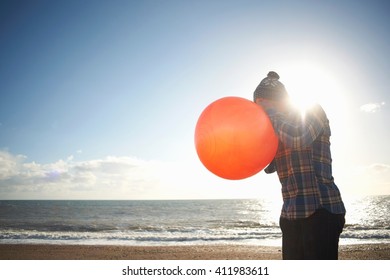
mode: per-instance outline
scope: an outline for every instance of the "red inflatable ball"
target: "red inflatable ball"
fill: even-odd
[[[200,160],[205,167],[211,172],[218,176],[226,179],[235,180],[247,178],[259,172],[267,166],[272,160],[276,153],[278,145],[278,140],[268,116],[260,106],[246,99],[238,97],[226,97],[215,101],[205,108],[201,114],[196,125],[195,132],[195,147]]]

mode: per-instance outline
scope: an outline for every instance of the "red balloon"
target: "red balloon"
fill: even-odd
[[[276,153],[278,145],[278,140],[268,116],[260,106],[246,99],[238,97],[226,97],[215,101],[205,108],[201,114],[196,125],[195,132],[195,142],[196,150],[200,160],[207,169],[218,176],[227,179],[235,180],[247,178],[259,172],[267,166],[272,160]]]

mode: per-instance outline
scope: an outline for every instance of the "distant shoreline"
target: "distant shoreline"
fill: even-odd
[[[255,246],[233,245],[197,245],[193,246],[189,245],[177,246],[123,246],[101,245],[55,245],[21,244],[0,244],[0,259],[3,260],[282,260],[281,248],[276,246]],[[341,245],[339,249],[339,260],[390,260],[390,243],[381,243],[379,244]]]

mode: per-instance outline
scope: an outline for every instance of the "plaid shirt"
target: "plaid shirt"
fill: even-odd
[[[332,213],[339,214],[345,213],[345,208],[338,188],[334,182],[332,174],[330,144],[329,140],[331,133],[327,116],[321,106],[317,105],[307,111],[303,117],[300,112],[296,111],[291,112],[287,115],[267,111],[275,130],[279,138],[279,145],[277,153],[274,159],[271,163],[265,170],[266,173],[271,173],[277,171],[278,176],[282,186],[283,205],[281,217],[289,219],[294,219],[305,218],[314,213],[317,209],[324,208]]]

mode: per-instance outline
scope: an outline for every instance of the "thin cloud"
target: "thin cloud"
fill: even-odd
[[[368,103],[361,106],[360,105],[360,109],[362,112],[369,113],[375,113],[379,111],[385,104],[385,102],[380,102],[382,103]]]
[[[378,163],[376,163],[369,166],[368,169],[369,170],[373,172],[380,173],[390,173],[390,165],[386,164]]]
[[[7,151],[0,151],[0,197],[4,199],[9,198],[32,198],[36,199],[59,198],[65,199],[74,198],[97,199],[126,198],[139,199],[144,195],[145,190],[153,191],[154,186],[158,185],[158,172],[164,164],[159,162],[139,160],[140,159],[129,157],[118,157],[110,156],[103,159],[84,161],[74,161],[72,156],[65,160],[59,160],[53,163],[45,164],[41,164],[33,162],[28,162],[25,156],[11,154]]]

